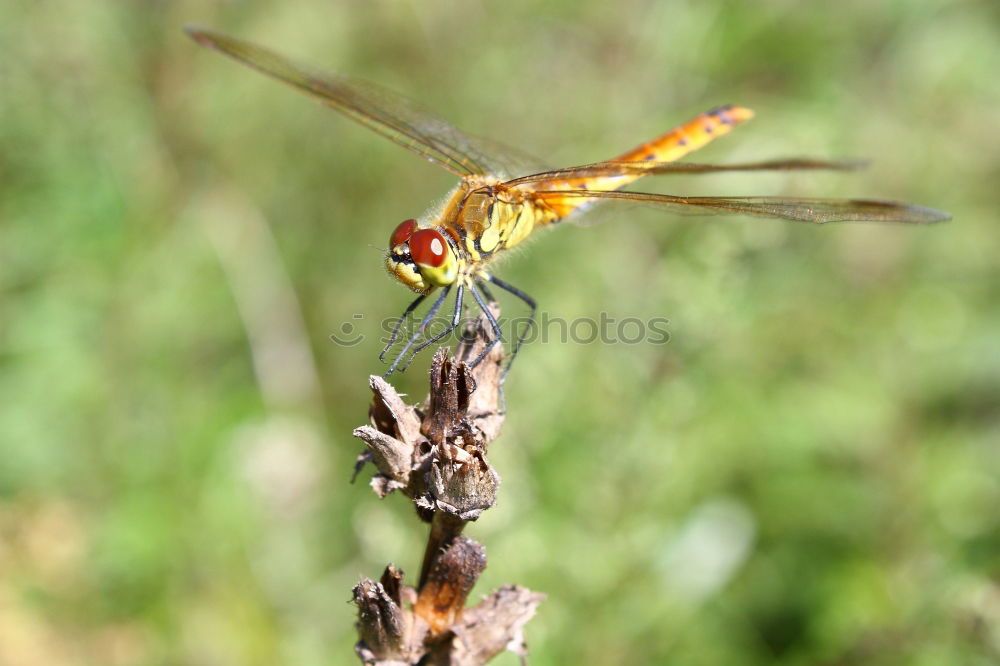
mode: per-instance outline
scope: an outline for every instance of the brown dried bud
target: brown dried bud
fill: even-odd
[[[387,593],[382,584],[365,577],[353,589],[353,599],[358,608],[358,620],[356,625],[361,639],[356,649],[367,663],[367,654],[377,660],[394,659],[405,660],[407,639],[406,632],[407,623],[404,612],[395,600]],[[362,656],[362,649],[366,654]]]
[[[452,627],[461,616],[468,596],[486,565],[485,549],[479,544],[465,537],[458,537],[451,544],[435,561],[428,574],[427,579],[420,591],[413,611],[430,625],[432,635],[437,635]]]
[[[422,411],[407,405],[393,387],[380,377],[369,377],[373,400],[369,413],[371,424],[354,429],[354,435],[365,441],[368,451],[359,458],[358,468],[366,462],[372,462],[380,472],[372,480],[372,488],[382,497],[395,490],[401,490],[414,501],[422,518],[429,521],[435,511],[446,511],[465,520],[473,520],[494,504],[499,478],[485,458],[486,447],[499,433],[504,416],[498,412],[500,371],[503,355],[501,345],[497,347],[473,369],[450,358],[445,350],[439,350],[434,356],[430,373],[431,389]],[[460,345],[458,353],[463,356],[477,355],[489,339],[483,320],[478,323],[476,334]]]
[[[471,453],[460,447],[446,444],[436,449],[430,460],[427,504],[438,511],[443,511],[467,521],[476,520],[483,510],[490,508],[495,504],[500,477],[490,465],[481,451],[474,449]]]

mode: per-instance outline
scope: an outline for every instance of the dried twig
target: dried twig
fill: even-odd
[[[359,458],[358,468],[371,461],[378,471],[370,485],[381,498],[397,489],[414,503],[419,517],[431,525],[417,588],[403,585],[403,573],[390,564],[378,582],[365,578],[354,588],[354,600],[359,609],[357,653],[365,664],[388,666],[423,664],[470,666],[483,664],[507,648],[524,657],[526,650],[522,630],[544,597],[519,586],[503,586],[469,609],[464,603],[486,565],[485,548],[461,534],[466,524],[494,505],[500,478],[486,459],[487,446],[499,435],[504,416],[499,410],[503,348],[499,345],[472,371],[466,364],[485,346],[489,325],[482,316],[451,358],[444,349],[435,354],[430,370],[430,393],[421,408],[407,405],[388,382],[374,375],[369,380],[374,395],[369,424],[353,431],[368,447]]]

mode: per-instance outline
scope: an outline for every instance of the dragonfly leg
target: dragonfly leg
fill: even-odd
[[[384,362],[385,355],[395,344],[398,339],[400,331],[403,325],[416,308],[425,300],[426,294],[417,297],[406,309],[394,327],[389,340],[379,356],[380,362]]]
[[[488,288],[483,280],[479,278],[476,278],[475,283],[484,297],[487,302],[497,302],[496,299],[492,293]]]
[[[493,284],[516,297],[528,305],[530,309],[529,326],[519,333],[512,349],[511,354],[501,376],[501,383],[504,381],[519,351],[522,344],[529,334],[534,325],[537,311],[537,302],[529,295],[517,288],[491,275],[488,278]]]
[[[416,331],[410,338],[399,354],[397,356],[387,372],[383,374],[383,378],[387,378],[395,371],[410,349],[422,335],[426,327],[434,317],[450,291],[450,286],[444,288],[441,294],[435,301],[422,320]]]
[[[481,309],[487,318],[493,331],[493,339],[488,343],[474,360],[469,365],[470,368],[475,367],[489,352],[496,344],[502,341],[502,331],[497,321],[477,287],[474,284],[470,286],[470,290]]]
[[[430,339],[423,342],[414,349],[408,361],[400,371],[405,371],[415,358],[418,353],[424,349],[445,337],[457,328],[461,320],[464,297],[464,285],[460,284],[457,289],[454,311],[452,319],[447,328],[434,336]]]

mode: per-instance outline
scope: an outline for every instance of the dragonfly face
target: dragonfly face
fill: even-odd
[[[476,365],[500,339],[500,329],[485,301],[492,298],[486,283],[511,293],[529,306],[533,318],[537,306],[531,297],[485,270],[495,256],[525,240],[537,228],[549,226],[602,201],[625,201],[649,205],[674,214],[735,215],[816,223],[847,221],[921,224],[951,219],[947,213],[904,203],[874,199],[801,198],[758,196],[691,197],[621,190],[645,175],[702,174],[735,171],[855,169],[860,163],[811,159],[786,159],[728,165],[678,163],[674,162],[753,117],[751,110],[734,106],[718,107],[609,161],[551,170],[512,148],[467,134],[402,97],[370,83],[297,64],[267,49],[193,25],[185,29],[195,40],[308,95],[462,179],[441,210],[421,221],[406,220],[393,231],[385,262],[388,273],[419,295],[406,310],[379,359],[395,345],[402,324],[432,292],[440,291],[386,374],[391,374],[412,349],[410,360],[421,350],[439,341],[460,324],[466,290],[493,325],[494,338],[471,364]],[[454,287],[455,303],[448,329],[420,343],[424,332]],[[523,337],[513,343],[512,361]]]
[[[410,219],[399,224],[390,236],[390,246],[386,258],[386,267],[389,273],[408,288],[423,295],[428,294],[436,288],[451,286],[458,278],[458,261],[455,253],[445,236],[436,229],[430,228],[419,229],[416,220]]]

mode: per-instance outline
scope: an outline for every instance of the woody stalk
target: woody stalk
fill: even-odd
[[[466,526],[495,504],[500,478],[487,459],[487,449],[499,434],[505,415],[500,411],[503,350],[499,344],[472,370],[466,365],[486,346],[489,324],[481,316],[465,335],[452,358],[443,348],[436,353],[431,364],[429,394],[420,406],[407,405],[393,387],[378,375],[368,379],[374,397],[369,412],[370,423],[355,429],[353,434],[365,442],[366,449],[359,457],[356,474],[370,461],[377,471],[369,484],[380,498],[396,491],[412,501],[419,518],[429,524],[429,534],[417,586],[404,585],[404,573],[390,563],[378,581],[365,577],[353,589],[353,599],[358,609],[356,652],[364,664],[373,666],[430,665],[476,666],[508,649],[524,658],[527,651],[522,629],[544,597],[517,585],[504,585],[468,608],[465,603],[487,563],[484,546],[461,534]]]

